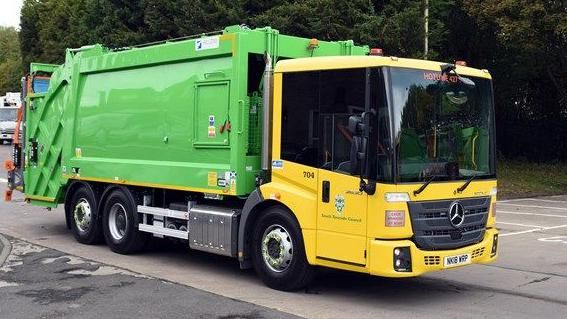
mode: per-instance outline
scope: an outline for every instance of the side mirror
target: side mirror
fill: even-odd
[[[361,167],[364,159],[366,155],[366,139],[360,136],[354,135],[352,141],[350,155],[350,165],[351,175],[356,175],[361,173]]]
[[[348,127],[349,132],[355,136],[357,136],[361,135],[364,130],[364,126],[362,116],[357,115],[349,116]]]
[[[348,130],[353,134],[350,154],[351,174],[354,175],[359,174],[360,178],[360,191],[365,191],[368,195],[372,195],[375,193],[376,185],[375,181],[370,180],[368,184],[364,179],[364,173],[368,164],[369,150],[370,138],[372,134],[371,129],[371,125],[367,127],[366,123],[372,123],[372,117],[376,115],[376,111],[372,109],[369,111],[365,112],[360,116],[355,115],[349,117]],[[372,146],[370,150],[372,153]]]

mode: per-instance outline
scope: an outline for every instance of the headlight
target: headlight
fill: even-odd
[[[396,272],[412,272],[412,264],[410,247],[396,247],[393,251],[393,259],[394,263],[393,267]]]
[[[408,193],[385,193],[385,200],[388,202],[406,202],[410,201],[410,198]]]

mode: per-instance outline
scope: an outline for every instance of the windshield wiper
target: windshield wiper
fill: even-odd
[[[413,191],[414,196],[416,196],[425,190],[425,188],[438,176],[434,175],[431,175],[427,181],[418,189]]]
[[[472,175],[461,187],[457,188],[457,192],[460,193],[462,193],[469,185],[478,175]]]

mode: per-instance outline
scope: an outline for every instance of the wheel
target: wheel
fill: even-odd
[[[67,207],[68,211],[65,213],[68,214],[72,232],[77,241],[84,244],[97,244],[102,242],[102,226],[98,214],[98,210],[96,197],[91,188],[83,185],[75,189],[71,197],[70,203]]]
[[[255,269],[259,276],[267,286],[279,290],[287,291],[296,290],[304,287],[309,283],[313,276],[313,269],[307,262],[302,236],[298,223],[285,209],[277,207],[273,207],[264,212],[259,218],[254,229],[253,240],[253,248],[252,261]]]
[[[138,230],[138,221],[135,201],[130,193],[127,189],[118,189],[111,192],[104,205],[102,222],[104,235],[105,240],[110,249],[114,252],[122,254],[130,254],[140,251],[146,243],[148,237],[146,233],[143,233]]]

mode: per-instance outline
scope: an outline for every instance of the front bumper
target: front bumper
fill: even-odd
[[[13,138],[13,134],[0,134],[0,139],[5,140],[12,140]]]
[[[444,257],[453,256],[464,254],[471,254],[471,262],[468,264],[483,263],[489,263],[495,261],[498,256],[498,250],[493,256],[491,251],[493,246],[494,237],[499,233],[496,229],[486,229],[482,242],[468,246],[456,249],[446,250],[420,250],[411,240],[374,240],[370,241],[369,254],[369,274],[386,277],[412,277],[420,275],[427,272],[442,270],[457,267],[444,267]],[[393,250],[398,247],[410,247],[411,257],[411,271],[405,272],[399,272],[394,269],[394,259]]]

